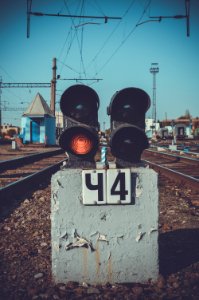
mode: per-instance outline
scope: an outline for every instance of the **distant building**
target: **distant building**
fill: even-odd
[[[145,119],[145,131],[147,131],[151,130],[153,125],[154,121],[153,119]]]
[[[160,122],[161,128],[168,128],[169,130],[169,135],[184,136],[189,138],[198,137],[199,135],[199,119],[198,117],[194,118],[187,118],[179,117],[181,118],[173,119],[168,120],[170,119],[163,120]]]
[[[161,125],[157,122],[155,125],[154,120],[155,119],[145,119],[145,131],[148,138],[152,138],[154,131],[155,131],[159,130],[160,126]]]
[[[63,118],[63,113],[59,111],[57,111],[55,112],[56,122],[56,128],[62,128],[62,130],[64,126],[63,123],[64,125]]]
[[[59,137],[61,134],[63,130],[64,126],[64,120],[63,113],[61,111],[57,111],[55,112],[56,122],[56,138],[60,138]]]
[[[20,127],[16,126],[14,126],[11,124],[3,124],[0,129],[1,129],[0,131],[2,135],[5,135],[3,136],[7,135],[11,136],[11,137],[15,135],[18,135],[20,131]]]
[[[27,110],[23,113],[21,123],[23,143],[44,143],[47,145],[54,145],[56,144],[55,127],[55,118],[53,113],[44,99],[41,95],[42,94],[37,93],[36,97],[34,98],[32,102],[29,106]]]

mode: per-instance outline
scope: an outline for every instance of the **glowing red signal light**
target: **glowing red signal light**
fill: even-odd
[[[78,134],[72,138],[70,145],[72,151],[76,154],[81,155],[85,155],[92,151],[92,147],[93,149],[93,144],[92,140],[87,137],[86,135],[82,134]]]
[[[59,139],[59,141],[60,147],[70,154],[75,155],[82,158],[83,159],[94,157],[98,149],[98,135],[95,129],[91,127],[84,125],[77,125],[68,128],[62,133]]]

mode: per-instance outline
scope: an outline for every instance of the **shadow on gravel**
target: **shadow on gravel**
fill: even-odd
[[[7,197],[2,197],[4,198],[0,199],[0,221],[2,221],[10,215],[25,199],[31,199],[33,193],[39,189],[43,189],[47,187],[49,185],[50,181],[50,179],[46,179],[43,183],[39,184],[40,185],[30,187],[28,193],[27,191],[23,193],[23,196],[17,195],[16,196],[12,195]],[[25,187],[25,190],[27,190],[27,187]],[[21,190],[20,193],[21,195]]]
[[[177,272],[186,267],[198,261],[199,261],[199,229],[182,229],[160,234],[159,237],[159,255],[160,273],[163,275],[168,275]]]

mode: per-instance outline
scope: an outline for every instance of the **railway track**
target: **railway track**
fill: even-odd
[[[142,157],[147,164],[160,173],[162,173],[177,182],[183,184],[188,185],[192,188],[199,191],[199,159],[180,156],[181,155],[177,155],[166,153],[164,153],[152,150],[145,150]]]
[[[37,186],[53,173],[57,171],[62,163],[67,159],[62,149],[52,151],[44,152],[40,153],[0,162],[0,202],[9,202],[13,197],[20,196]],[[195,190],[199,191],[199,159],[189,158],[171,154],[150,150],[145,150],[142,157],[146,163],[161,174],[163,174],[167,176],[178,183],[188,185]]]
[[[60,166],[67,158],[63,151],[59,149],[57,150],[49,151],[26,156],[18,158],[0,162],[0,203],[6,203],[10,202],[13,197],[21,196],[22,195],[40,184],[58,170]]]

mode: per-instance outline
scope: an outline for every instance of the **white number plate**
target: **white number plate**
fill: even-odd
[[[136,176],[132,175],[130,169],[110,169],[108,170],[82,170],[82,186],[83,204],[87,205],[116,204],[135,204],[135,189],[136,183],[135,185]]]
[[[106,177],[105,170],[83,170],[82,173],[82,188],[83,200],[83,204],[87,205],[106,204]]]

